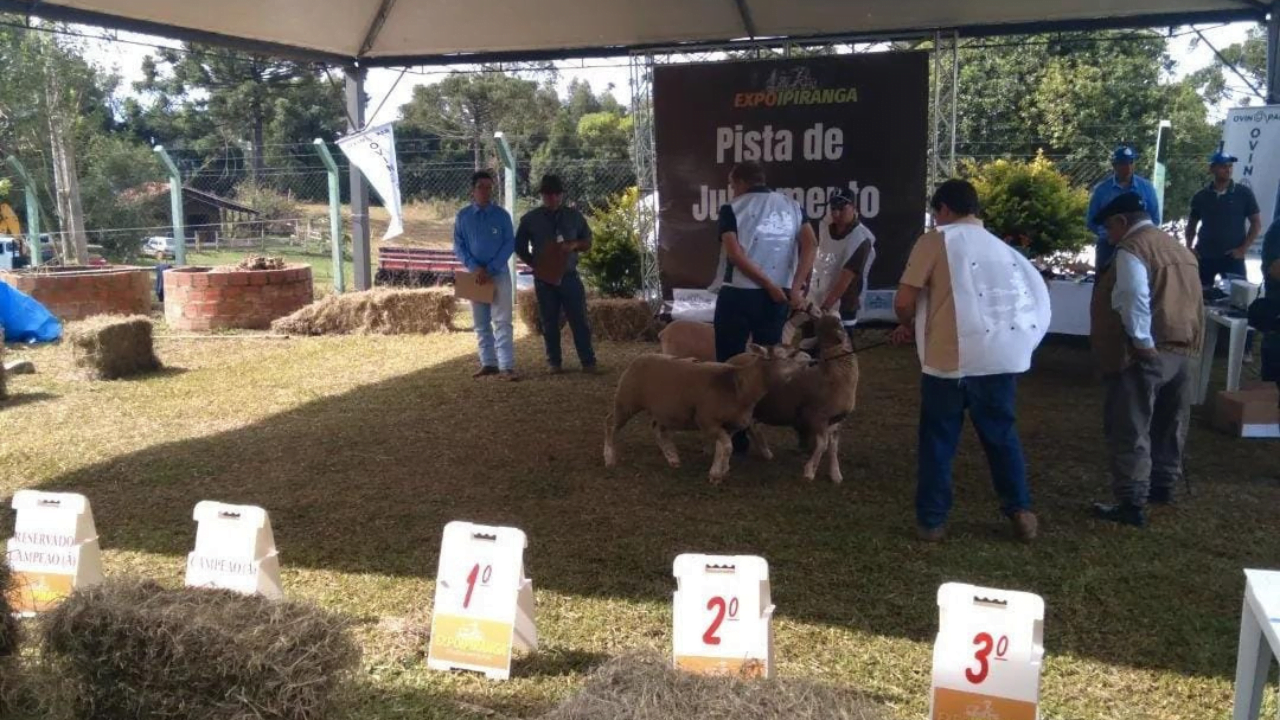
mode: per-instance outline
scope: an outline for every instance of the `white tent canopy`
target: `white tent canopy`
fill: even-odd
[[[535,58],[623,53],[636,49],[764,37],[810,38],[887,35],[940,28],[957,29],[967,35],[1113,26],[1151,26],[1263,18],[1271,3],[1257,0],[535,0],[275,0],[0,0],[0,10],[228,45],[265,52],[335,62],[358,60],[364,65],[408,64],[483,58]]]

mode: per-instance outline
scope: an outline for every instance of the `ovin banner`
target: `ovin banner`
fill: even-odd
[[[663,66],[654,69],[654,101],[659,210],[659,259],[665,288],[700,288],[711,284],[719,256],[718,208],[729,200],[728,175],[735,163],[752,159],[763,163],[770,186],[793,197],[815,221],[825,217],[828,194],[843,186],[857,193],[862,219],[877,237],[877,259],[870,276],[870,288],[895,287],[912,244],[923,228],[928,134],[928,54],[897,52],[820,57],[790,60]]]

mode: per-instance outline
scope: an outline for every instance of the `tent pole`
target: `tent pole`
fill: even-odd
[[[1267,23],[1267,52],[1266,99],[1268,104],[1280,104],[1280,0],[1272,0]]]
[[[356,291],[367,290],[372,287],[372,274],[369,219],[369,189],[363,173],[352,163],[349,172],[352,230],[353,278]],[[364,129],[365,119],[365,93],[364,84],[367,72],[364,68],[350,68],[345,69],[345,82],[346,100],[349,123],[349,132],[358,132]]]

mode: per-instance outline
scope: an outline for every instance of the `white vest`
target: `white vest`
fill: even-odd
[[[800,206],[790,198],[777,192],[748,192],[734,198],[731,203],[737,222],[737,240],[747,257],[779,288],[791,288],[798,260],[798,245],[797,238],[804,220]],[[760,289],[757,284],[740,271],[730,266],[722,247],[716,277],[709,289],[714,293],[722,286],[750,289]]]
[[[876,255],[874,245],[875,237],[865,225],[860,223],[843,238],[837,240],[831,236],[830,223],[823,222],[820,228],[818,249],[811,281],[810,296],[818,302],[825,300],[828,289],[837,283],[844,267],[864,243],[872,245],[859,271],[862,283],[860,307],[865,307],[865,298],[868,285],[867,277]]]
[[[942,377],[963,377],[1025,372],[1030,368],[1032,354],[1047,333],[1051,316],[1048,289],[1040,274],[1028,260],[978,224],[958,223],[936,228],[943,234],[952,283],[956,316],[959,357],[959,373],[925,372]],[[918,350],[923,367],[928,301],[925,295],[917,304],[916,330]]]

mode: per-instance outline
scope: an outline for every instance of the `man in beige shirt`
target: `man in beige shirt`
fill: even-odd
[[[931,203],[938,227],[919,238],[910,256],[895,299],[895,311],[902,324],[894,331],[893,340],[900,344],[916,340],[922,366],[916,507],[919,538],[932,542],[943,540],[952,499],[951,467],[967,410],[986,452],[996,493],[1017,537],[1028,542],[1037,535],[1037,519],[1031,511],[1024,456],[1015,425],[1016,375],[1029,369],[1031,353],[1048,327],[1048,294],[1041,277],[1026,259],[982,227],[977,219],[978,199],[974,186],[962,180],[950,180],[940,185]]]

